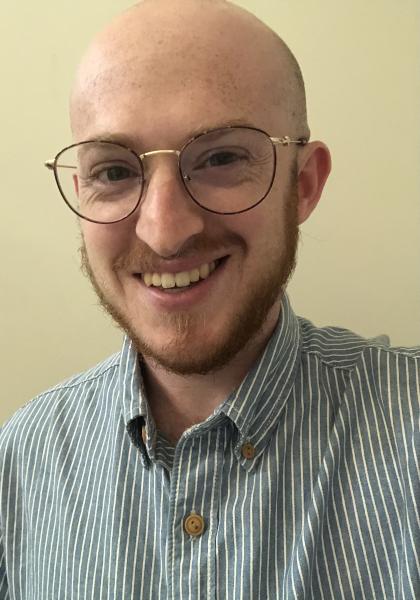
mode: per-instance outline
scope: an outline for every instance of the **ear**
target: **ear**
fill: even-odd
[[[323,188],[331,170],[331,156],[327,147],[323,142],[315,141],[307,144],[298,155],[298,217],[299,225],[305,222],[317,205],[322,193]]]

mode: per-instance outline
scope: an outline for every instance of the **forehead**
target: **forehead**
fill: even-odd
[[[175,58],[170,53],[150,56],[135,55],[128,57],[115,58],[111,61],[103,62],[90,78],[85,79],[83,92],[79,101],[105,109],[106,103],[127,98],[127,104],[134,103],[150,106],[157,102],[164,104],[168,107],[178,98],[182,97],[183,101],[189,107],[203,99],[210,104],[239,105],[251,105],[261,101],[264,94],[264,86],[261,76],[255,76],[245,64],[234,69],[231,61],[220,60],[215,64],[205,56],[200,60],[186,56]],[[238,69],[242,71],[238,78]]]
[[[203,127],[216,125],[221,121],[264,118],[267,123],[267,113],[270,109],[278,115],[277,97],[273,92],[273,80],[279,76],[278,66],[268,45],[254,40],[255,44],[249,45],[249,34],[226,36],[226,32],[217,30],[210,32],[190,32],[185,36],[174,30],[163,30],[149,35],[131,32],[131,42],[120,38],[106,38],[92,48],[80,70],[72,103],[72,118],[75,137],[85,137],[92,128],[105,128],[110,131],[118,125],[122,127],[135,127],[138,122],[151,124],[181,122],[193,128],[199,128],[201,118]]]

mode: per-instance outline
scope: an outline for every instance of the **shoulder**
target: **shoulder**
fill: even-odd
[[[327,390],[339,390],[339,398],[335,398],[337,405],[345,403],[348,409],[354,413],[359,410],[375,419],[379,415],[392,427],[400,430],[407,427],[413,433],[419,414],[420,386],[420,347],[391,347],[387,336],[383,335],[370,339],[366,339],[346,329],[334,327],[317,328],[307,320],[299,318],[302,341],[302,362],[310,363],[312,371],[318,372],[317,376]],[[332,379],[336,385],[331,386]]]
[[[102,409],[106,411],[108,397],[116,385],[121,354],[116,353],[93,367],[68,379],[38,395],[16,412],[2,427],[0,431],[0,459],[5,447],[15,443],[17,438],[25,438],[40,434],[42,429],[44,435],[47,429],[64,422],[76,413],[80,414],[95,410],[95,406],[101,398]]]
[[[420,365],[420,347],[391,347],[388,335],[380,335],[374,338],[365,338],[345,328],[333,327],[316,327],[308,320],[298,317],[302,338],[302,354],[310,355],[326,366],[345,369],[350,372],[368,361],[380,360],[373,370],[376,371],[386,365],[394,362],[408,364],[410,369],[418,369]]]

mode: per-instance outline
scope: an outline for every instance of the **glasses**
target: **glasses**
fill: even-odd
[[[131,149],[120,143],[99,140],[85,141],[69,146],[60,151],[53,160],[46,161],[45,166],[54,172],[56,182],[63,199],[72,211],[82,218],[95,223],[106,224],[119,222],[133,214],[139,206],[147,181],[147,168],[146,159],[158,154],[172,154],[177,156],[180,179],[187,193],[197,205],[209,212],[224,215],[237,214],[250,210],[265,199],[272,187],[276,171],[276,146],[304,145],[309,141],[305,138],[293,139],[287,136],[279,138],[271,137],[260,129],[242,126],[231,126],[204,132],[192,138],[179,150],[154,150],[139,155]]]

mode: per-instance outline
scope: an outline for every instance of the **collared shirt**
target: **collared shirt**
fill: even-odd
[[[285,295],[278,325],[261,357],[240,385],[206,421],[187,430],[173,449],[156,431],[142,386],[141,366],[132,343],[126,338],[122,351],[94,368],[45,393],[26,405],[2,429],[0,440],[0,599],[38,600],[209,599],[227,600],[304,599],[411,599],[420,598],[419,441],[420,349],[390,349],[383,340],[367,341],[344,329],[317,327],[295,316]]]

